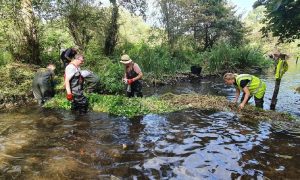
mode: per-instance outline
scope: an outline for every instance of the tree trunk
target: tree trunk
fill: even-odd
[[[22,22],[20,22],[20,28],[21,28],[23,28],[23,35],[24,35],[26,43],[26,49],[29,56],[30,57],[26,58],[28,63],[31,63],[39,65],[41,62],[39,55],[40,57],[40,46],[38,38],[38,34],[37,21],[35,16],[33,12],[32,1],[30,0],[22,0],[21,2]],[[25,25],[22,27],[22,25],[22,24]]]
[[[278,78],[277,80],[276,78],[274,90],[271,102],[270,108],[271,110],[275,110],[276,105],[277,101],[277,98],[279,91],[281,79]]]
[[[119,15],[118,11],[118,7],[116,3],[116,1],[111,1],[113,4],[112,14],[111,21],[108,31],[107,36],[105,42],[104,52],[106,56],[112,55],[115,49],[115,47],[117,43],[117,37],[118,29],[119,27],[117,23]]]
[[[209,47],[209,40],[208,27],[207,25],[204,25],[205,37],[204,51],[206,51]]]

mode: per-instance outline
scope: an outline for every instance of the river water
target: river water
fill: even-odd
[[[263,121],[250,123],[239,121],[238,116],[230,112],[217,112],[188,109],[183,111],[159,115],[153,114],[129,119],[122,117],[111,116],[107,114],[90,112],[83,116],[77,116],[67,111],[55,111],[43,109],[36,106],[28,106],[12,112],[0,114],[0,179],[240,179],[298,179],[300,172],[300,132],[299,122],[281,122]],[[186,82],[172,86],[167,86],[156,89],[145,89],[145,95],[159,95],[165,92],[210,94],[227,96],[230,101],[234,95],[234,88],[226,87],[220,79],[207,79]],[[278,111],[289,112],[299,119],[299,94],[295,93],[295,88],[300,85],[299,65],[293,64],[282,80],[277,109]],[[267,84],[268,88],[265,98],[265,109],[268,109],[274,85],[274,80],[271,72],[260,76]]]

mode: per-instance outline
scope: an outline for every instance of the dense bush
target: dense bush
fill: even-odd
[[[97,74],[100,78],[101,83],[103,91],[109,93],[121,93],[124,88],[124,84],[122,83],[122,79],[124,75],[124,70],[123,65],[117,62],[117,59],[111,59],[102,55],[94,49],[91,48],[86,52],[85,57],[85,64],[80,68],[83,69],[87,69],[92,71]]]
[[[121,49],[125,50],[126,53],[130,56],[133,61],[137,62],[142,69],[146,74],[146,76],[152,76],[158,78],[163,75],[170,75],[182,72],[188,70],[188,66],[192,61],[192,57],[190,52],[181,50],[171,52],[167,45],[161,45],[151,46],[145,43],[134,44],[125,44]]]
[[[207,68],[208,74],[217,74],[226,71],[236,72],[243,69],[247,68],[258,67],[268,67],[273,63],[268,59],[266,58],[260,50],[252,47],[247,46],[235,47],[229,45],[225,43],[220,43],[212,48],[211,50],[202,53],[200,58],[201,60],[199,64]]]
[[[24,64],[11,63],[4,66],[0,66],[0,94],[3,95],[7,96],[18,95],[26,95],[31,89],[32,80],[37,67],[31,66]]]

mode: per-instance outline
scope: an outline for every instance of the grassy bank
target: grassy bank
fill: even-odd
[[[191,108],[199,110],[229,111],[237,114],[241,120],[250,120],[250,121],[262,119],[281,120],[286,120],[291,119],[289,115],[272,111],[264,111],[255,109],[253,106],[247,106],[242,112],[238,112],[236,106],[229,103],[225,97],[200,95],[196,94],[179,95],[167,94],[160,97],[135,98],[129,99],[121,95],[110,95],[88,94],[90,104],[90,108],[92,111],[109,113],[114,115],[130,117],[152,113],[158,114],[178,111]],[[0,109],[21,105],[33,101],[33,96],[31,90],[31,85],[34,74],[38,68],[37,66],[31,66],[24,64],[12,63],[0,67],[0,96]],[[66,109],[66,110],[70,109],[70,102],[66,100],[65,93],[58,93],[55,97],[46,103],[45,107],[49,108]],[[61,89],[63,88],[62,83],[57,87]]]

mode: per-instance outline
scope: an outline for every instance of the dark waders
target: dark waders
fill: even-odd
[[[74,74],[75,75],[71,78],[70,83],[71,91],[73,95],[73,100],[71,104],[72,105],[71,110],[74,111],[78,111],[80,114],[85,113],[87,112],[88,108],[88,102],[87,98],[83,95],[83,84],[84,80],[79,71]]]
[[[45,101],[49,99],[54,96],[55,92],[54,91],[53,72],[52,72],[49,70],[44,70],[37,72],[33,80],[32,87],[33,94],[35,98],[36,99],[37,99],[39,105],[43,105]]]
[[[134,82],[130,85],[127,85],[127,97],[134,97],[135,93],[137,97],[143,97],[142,90],[142,84],[140,80],[138,80]],[[126,75],[127,79],[131,79],[136,77],[139,75],[132,69],[131,71],[127,72],[126,71]],[[131,86],[129,89],[128,86]]]
[[[84,78],[85,88],[86,89],[88,93],[92,93],[99,92],[100,82],[100,80],[98,76],[93,73],[90,73],[89,75]]]
[[[262,108],[263,110],[264,96],[262,98],[258,98],[254,96],[255,106],[259,108]],[[245,93],[244,92],[241,99],[241,103],[243,101],[245,97]],[[251,98],[253,96],[249,96],[248,101],[247,99],[247,104],[248,102]]]

